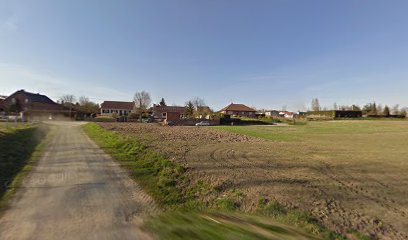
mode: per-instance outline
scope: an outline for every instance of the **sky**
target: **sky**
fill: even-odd
[[[218,110],[232,102],[241,103],[258,108],[272,109],[305,110],[310,107],[312,98],[318,98],[323,106],[355,104],[363,105],[372,101],[382,104],[408,106],[408,13],[408,1],[366,0],[138,0],[38,0],[34,1],[0,0],[0,94],[8,95],[20,89],[45,94],[55,100],[65,94],[88,97],[97,103],[106,100],[132,101],[134,93],[143,90],[150,92],[154,103],[158,103],[162,97],[170,104],[182,105],[191,98],[200,97],[214,110]]]

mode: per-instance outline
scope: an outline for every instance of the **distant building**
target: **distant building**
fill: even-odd
[[[243,104],[237,104],[231,103],[231,104],[225,107],[219,111],[221,113],[227,115],[239,116],[248,117],[255,117],[256,113],[256,110],[247,106]]]
[[[267,110],[263,113],[265,113],[265,116],[270,117],[279,117],[279,115],[280,111],[274,110]]]
[[[114,114],[116,114],[118,116],[128,116],[134,108],[136,103],[132,102],[112,101],[104,101],[101,105],[101,115],[107,116],[111,116]]]
[[[293,119],[295,117],[295,113],[286,111],[281,111],[280,113],[279,111],[279,116],[285,118],[289,119]]]
[[[184,118],[185,108],[186,107],[178,106],[170,106],[154,105],[152,109],[154,119],[158,121],[176,121],[180,119]]]
[[[5,111],[5,107],[3,105],[4,100],[8,97],[7,96],[1,95],[0,96],[0,113]]]
[[[44,95],[38,93],[34,93],[28,92],[24,90],[19,90],[7,97],[0,100],[0,107],[4,112],[16,114],[20,114],[24,118],[44,117],[51,118],[56,115],[60,115],[69,112],[60,104],[56,103],[48,97]]]

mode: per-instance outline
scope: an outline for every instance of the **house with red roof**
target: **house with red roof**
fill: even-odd
[[[256,111],[256,110],[243,104],[236,104],[232,103],[230,104],[219,111],[221,113],[227,115],[239,116],[248,117],[255,117]]]

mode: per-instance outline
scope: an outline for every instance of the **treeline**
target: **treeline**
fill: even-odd
[[[377,104],[376,102],[368,103],[361,107],[355,104],[351,105],[337,105],[337,103],[334,103],[332,108],[322,107],[320,105],[319,98],[313,98],[311,105],[311,110],[316,112],[319,111],[335,110],[354,111],[362,111],[363,115],[372,116],[383,116],[387,117],[392,116],[406,116],[408,111],[408,107],[402,107],[398,104],[391,107],[387,105]]]
[[[82,96],[77,99],[74,95],[68,94],[61,96],[57,102],[63,105],[68,109],[75,111],[79,111],[84,113],[93,114],[98,114],[100,108],[99,104],[89,100],[89,98]]]

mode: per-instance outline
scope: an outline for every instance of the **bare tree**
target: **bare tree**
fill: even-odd
[[[194,106],[196,110],[197,109],[200,107],[202,107],[206,105],[205,100],[201,98],[197,97],[193,98],[195,99],[190,100]]]
[[[71,104],[74,104],[76,101],[76,97],[74,95],[70,94],[68,94],[61,96],[59,99],[59,101],[63,104],[67,106]]]
[[[72,115],[72,110],[73,106],[76,101],[76,97],[74,95],[70,94],[66,94],[66,95],[61,96],[59,100],[65,107],[69,107],[69,116],[71,119]]]
[[[334,102],[333,106],[333,110],[338,110],[338,106],[336,102]]]
[[[140,91],[142,92],[136,92],[134,96],[135,107],[140,116],[140,123],[142,120],[142,115],[145,110],[150,106],[151,102],[151,98],[149,93],[145,91]]]
[[[97,114],[99,111],[99,105],[96,103],[89,100],[90,99],[84,96],[81,96],[79,99],[79,108],[83,111],[90,114]]]
[[[134,100],[136,108],[140,109],[141,110],[145,110],[150,106],[151,102],[151,98],[149,93],[145,91],[140,91],[142,92],[136,92],[134,96]]]
[[[379,115],[380,114],[384,112],[384,106],[383,108],[382,104],[378,104],[376,107],[376,111]],[[387,105],[388,111],[389,113],[389,108]]]
[[[86,96],[82,96],[80,97],[79,98],[79,103],[81,106],[85,105],[90,102],[89,98],[85,97]]]
[[[407,116],[408,108],[407,107],[403,107],[403,109],[402,107],[399,114],[405,117]]]
[[[319,100],[318,98],[314,98],[313,100],[312,98],[312,102],[311,105],[312,111],[320,111],[321,107],[320,106]]]
[[[393,106],[391,112],[392,114],[396,115],[400,114],[400,109],[398,104],[397,104]]]

